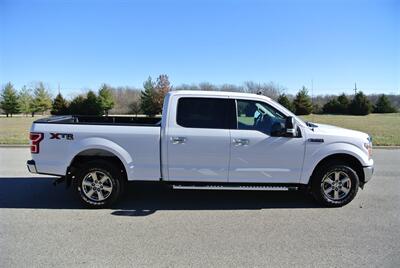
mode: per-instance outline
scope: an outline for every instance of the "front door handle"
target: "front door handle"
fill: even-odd
[[[245,146],[249,145],[249,139],[248,139],[236,138],[238,139],[233,139],[233,142],[235,146]]]
[[[170,139],[173,145],[174,144],[181,144],[185,143],[187,139],[184,137],[171,137],[171,139]]]

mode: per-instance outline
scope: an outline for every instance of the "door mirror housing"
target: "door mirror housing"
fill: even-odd
[[[295,120],[292,116],[290,116],[286,118],[285,125],[285,135],[288,137],[296,137],[297,135],[297,128]]]

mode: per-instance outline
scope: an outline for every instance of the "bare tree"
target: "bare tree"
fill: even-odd
[[[136,94],[131,100],[131,102],[129,106],[130,111],[128,111],[136,116],[140,113],[141,113],[141,99],[139,94]]]
[[[210,91],[217,91],[218,89],[218,87],[210,83],[206,82],[203,82],[198,85],[199,89],[199,90]]]
[[[193,84],[184,84],[180,85],[174,88],[174,90],[200,90],[198,86],[199,85]]]
[[[122,87],[112,88],[111,86],[111,90],[114,98],[115,104],[115,105],[111,111],[110,109],[110,114],[128,114],[131,112],[130,108],[130,104],[137,99],[140,98],[140,89],[139,89],[132,87]]]
[[[155,87],[156,94],[155,97],[155,103],[157,107],[157,110],[162,111],[162,108],[165,95],[171,90],[171,87],[168,76],[165,74],[161,74],[157,79]]]
[[[244,83],[244,91],[250,93],[261,94],[269,97],[276,100],[279,96],[279,95],[286,89],[281,86],[278,85],[273,82],[265,83],[256,83],[252,81],[248,81]]]

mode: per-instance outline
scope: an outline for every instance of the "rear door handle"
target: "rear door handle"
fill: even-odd
[[[171,139],[170,139],[173,145],[174,144],[181,144],[185,143],[187,139],[184,137],[171,137]]]
[[[248,139],[236,138],[238,139],[233,139],[233,142],[235,146],[245,146],[249,145],[249,139]]]

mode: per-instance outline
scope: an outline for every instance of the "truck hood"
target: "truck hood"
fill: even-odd
[[[319,134],[324,134],[351,137],[363,139],[368,139],[369,135],[366,133],[358,131],[343,128],[335,126],[323,124],[316,123],[312,123],[318,127],[314,128],[314,133]]]

